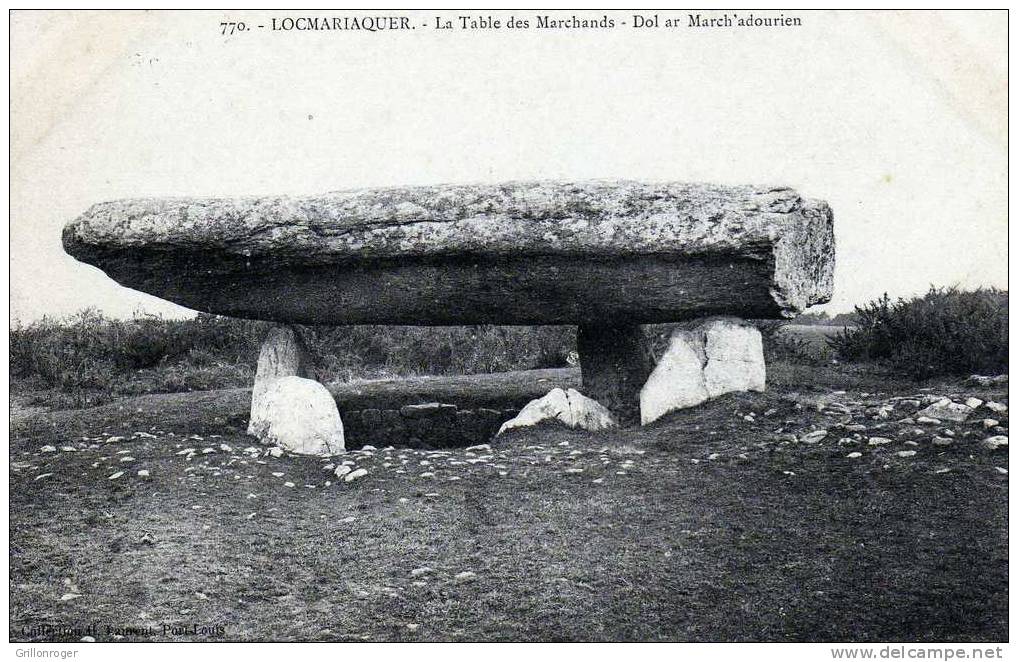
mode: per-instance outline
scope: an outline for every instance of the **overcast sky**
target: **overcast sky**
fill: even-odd
[[[316,193],[352,187],[512,180],[614,178],[792,185],[806,196],[827,199],[834,211],[838,253],[834,300],[823,308],[837,313],[886,292],[894,296],[922,293],[930,284],[1007,287],[1007,220],[1006,13],[889,14],[784,12],[802,17],[800,28],[472,32],[450,31],[288,33],[255,30],[228,38],[218,34],[220,20],[242,20],[251,26],[293,13],[15,13],[12,20],[11,157],[11,319],[26,321],[94,306],[119,317],[137,310],[182,315],[187,310],[130,290],[62,253],[60,228],[95,202],[123,197]],[[435,13],[405,13],[419,25]],[[511,13],[534,21],[535,11],[519,11]],[[631,14],[619,11],[613,18],[631,23]],[[658,12],[663,19],[687,14]]]

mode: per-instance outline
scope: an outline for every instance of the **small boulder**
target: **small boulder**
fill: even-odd
[[[344,481],[347,482],[351,482],[360,478],[368,474],[367,470],[363,468],[359,468],[354,470],[345,476]]]
[[[560,388],[555,388],[543,397],[529,402],[514,418],[502,424],[496,435],[500,435],[507,430],[520,427],[528,427],[544,421],[556,420],[570,428],[578,428],[590,431],[596,431],[614,427],[616,423],[609,410],[597,402],[583,395],[574,389],[564,391]]]
[[[814,444],[822,440],[828,436],[828,430],[820,429],[809,433],[803,436],[801,440],[803,443],[810,444]]]
[[[995,436],[992,436],[985,439],[981,442],[983,447],[989,450],[995,450],[1003,446],[1008,446],[1008,442],[1009,440],[1007,436],[999,435]]]
[[[964,404],[956,403],[947,398],[943,398],[920,411],[919,415],[935,419],[962,422],[966,420],[972,413],[972,408]]]
[[[333,455],[344,451],[344,429],[334,398],[324,386],[313,380],[295,376],[275,379],[255,402],[257,409],[253,414],[249,433],[258,437],[263,443],[273,445],[297,454],[321,456]]]

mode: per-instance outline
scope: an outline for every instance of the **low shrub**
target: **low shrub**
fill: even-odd
[[[925,379],[937,376],[1005,373],[1008,369],[1008,292],[995,289],[960,290],[956,288],[932,288],[922,297],[892,300],[886,295],[855,310],[856,326],[847,328],[829,342],[842,360],[877,360],[889,362],[892,366],[916,379]]]

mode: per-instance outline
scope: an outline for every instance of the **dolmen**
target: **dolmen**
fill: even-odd
[[[291,325],[462,325],[466,324],[575,325],[583,391],[549,393],[550,400],[522,411],[528,421],[542,416],[579,427],[652,422],[664,414],[730,391],[764,389],[765,373],[760,333],[744,319],[788,318],[831,298],[834,262],[833,215],[826,202],[804,198],[791,188],[621,181],[588,181],[404,187],[350,190],[310,196],[130,199],[96,204],[63,229],[63,244],[69,255],[101,269],[118,283],[200,311],[280,323],[264,346],[253,396],[250,433],[299,453],[324,454],[342,449],[342,423],[323,410],[324,395],[306,382],[314,381]],[[641,325],[680,322],[658,362]],[[295,434],[293,420],[281,420],[301,402],[296,427],[313,426],[313,434]]]

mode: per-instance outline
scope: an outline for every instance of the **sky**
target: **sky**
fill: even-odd
[[[253,29],[227,37],[220,34],[220,21],[244,21],[249,27],[294,15],[334,16],[342,12],[20,12],[11,17],[11,88],[10,319],[22,323],[93,307],[118,318],[141,312],[185,317],[189,310],[126,288],[62,252],[60,229],[95,202],[129,197],[312,194],[357,187],[547,179],[624,179],[789,185],[805,196],[827,200],[834,211],[837,248],[834,298],[820,309],[834,314],[881,295],[912,296],[936,285],[1007,287],[1007,13],[782,12],[802,18],[801,28],[772,28],[446,31],[433,30],[435,12],[398,12],[419,28],[404,32],[285,32]],[[527,18],[534,24],[535,11],[485,12]],[[629,12],[610,12],[615,21],[633,23]],[[687,13],[658,11],[661,22]],[[438,12],[452,21],[465,11]],[[577,12],[595,19],[605,12]]]

